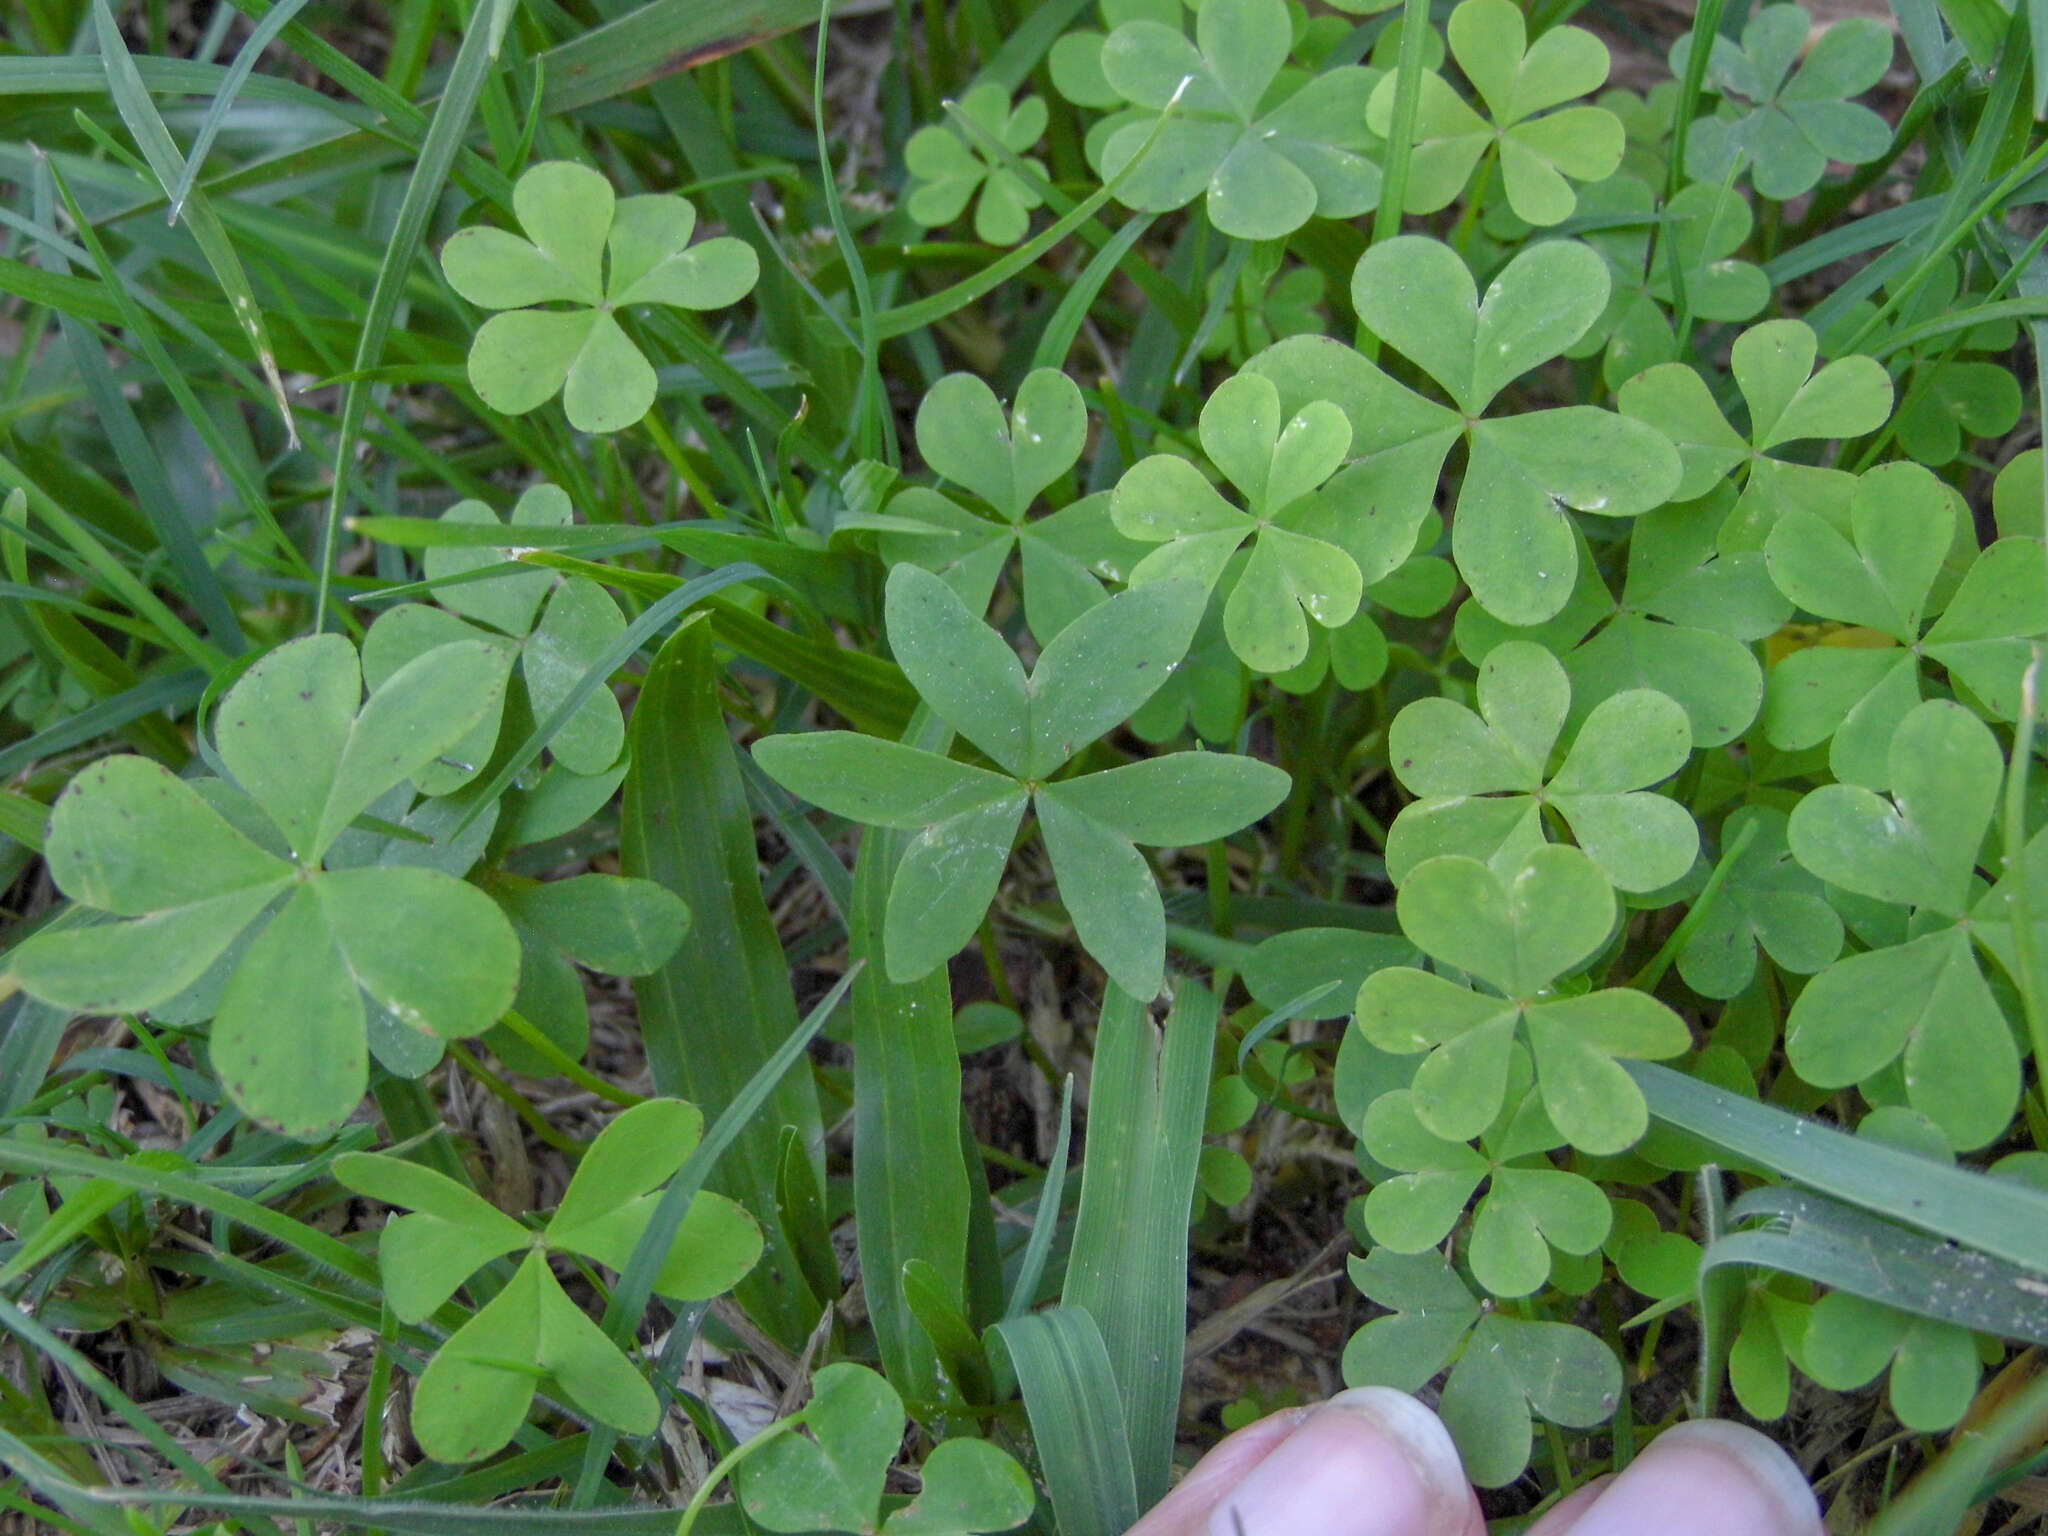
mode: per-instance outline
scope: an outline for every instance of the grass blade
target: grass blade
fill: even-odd
[[[168,190],[183,175],[184,159],[158,112],[127,49],[107,0],[95,0],[93,15],[109,91],[115,106],[159,182]],[[263,318],[246,273],[209,201],[195,192],[188,202],[188,228],[229,302],[263,372],[293,447],[299,445],[296,424]]]
[[[1036,1208],[1037,1213],[1006,1309],[1005,1319],[1026,1316],[1035,1304],[1044,1271],[1053,1246],[1063,1201],[1071,1138],[1074,1077],[1070,1072],[1063,1081],[1057,1140],[1047,1168]]]
[[[471,803],[470,809],[442,838],[443,845],[459,837],[486,809],[494,804],[591,697],[654,636],[678,616],[725,587],[744,582],[770,579],[752,565],[734,564],[708,573],[678,586],[637,617],[586,670],[555,709],[504,762]]]
[[[999,1322],[989,1331],[1021,1388],[1036,1448],[1062,1536],[1121,1536],[1142,1513],[1129,1456],[1129,1442],[1111,1359],[1093,1318],[1086,1312],[1064,1306]],[[1173,1300],[1179,1305],[1185,1291],[1176,1289]]]
[[[811,0],[656,0],[539,55],[535,62],[544,80],[540,111],[545,115],[561,115],[638,89],[660,79],[743,50],[771,36],[815,22],[819,7]]]
[[[0,1116],[11,1116],[39,1092],[71,1014],[19,993],[0,1012],[5,1019],[4,1032],[0,1032]]]
[[[180,588],[203,621],[211,638],[231,655],[244,649],[245,638],[219,576],[207,559],[177,499],[164,466],[116,380],[102,341],[82,321],[60,314],[58,322],[73,361],[137,503],[177,574]],[[139,317],[84,215],[59,174],[45,161],[69,214],[92,253],[103,282]],[[159,374],[168,381],[177,374],[167,366]],[[62,270],[62,254],[52,253],[52,263]]]
[[[1177,981],[1174,1006],[1162,1032],[1144,1005],[1112,985],[1099,1019],[1081,1195],[1062,1306],[1086,1312],[1097,1324],[1114,1369],[1130,1437],[1130,1458],[1139,1498],[1147,1508],[1166,1493],[1179,1402],[1183,1356],[1189,1218],[1195,1186],[1219,1007],[1214,995],[1195,981]]]
[[[1820,1196],[1786,1187],[1766,1187],[1749,1192],[1728,1209],[1729,1221],[1762,1220],[1763,1228],[1727,1233],[1706,1248],[1701,1261],[1701,1275],[1725,1265],[1761,1267],[1801,1276],[1900,1310],[2000,1337],[2048,1345],[2048,1278],[2018,1266],[1904,1228]]]
[[[854,1197],[861,1267],[879,1352],[886,1373],[914,1413],[941,1397],[938,1362],[931,1342],[912,1314],[902,1281],[905,1265],[921,1258],[954,1307],[964,1309],[969,1190],[960,1135],[961,1069],[953,1032],[950,982],[943,966],[907,986],[890,982],[881,963],[884,913],[893,872],[912,834],[871,829],[864,833],[855,871],[851,918],[851,954],[867,966],[854,992],[853,1045],[855,1062]],[[903,740],[929,750],[944,751],[952,733],[921,709]]]
[[[754,1076],[799,1026],[787,964],[760,890],[752,818],[719,700],[712,622],[700,615],[686,621],[661,649],[645,680],[632,719],[621,826],[623,872],[662,883],[688,903],[693,920],[681,946],[661,969],[633,983],[656,1089],[689,1098],[715,1119],[744,1097]],[[815,1324],[819,1302],[811,1296],[774,1214],[782,1126],[794,1125],[815,1162],[822,1132],[819,1105],[808,1077],[780,1080],[724,1160],[711,1187],[742,1200],[763,1224],[770,1255],[737,1295],[774,1335],[794,1347]]]
[[[350,365],[358,375],[378,365],[429,219],[438,204],[515,7],[514,0],[484,0],[475,9],[449,73],[447,85],[420,146],[418,158],[395,220]],[[336,536],[349,502],[349,484],[356,457],[355,445],[368,404],[364,383],[359,378],[347,386],[334,443],[329,503],[318,556],[314,629],[323,628],[332,578]]]
[[[182,172],[169,192],[169,220],[175,223],[192,194],[207,154],[262,54],[304,6],[307,0],[281,0],[252,30],[223,79],[196,134]]]
[[[207,674],[192,668],[151,679],[106,699],[102,699],[32,737],[0,751],[0,776],[10,775],[42,759],[96,741],[110,731],[161,712],[175,714],[199,699],[207,685]]]
[[[1849,1203],[2039,1273],[2048,1273],[2048,1193],[1933,1161],[1722,1090],[1668,1068],[1640,1062],[1624,1062],[1647,1101],[1652,1116],[1745,1162]]]

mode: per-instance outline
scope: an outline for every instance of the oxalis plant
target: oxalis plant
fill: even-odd
[[[1917,3],[1820,25],[1799,5],[1701,4],[1654,56],[1631,9],[1481,0],[958,0],[884,34],[801,6],[387,7],[349,36],[290,6],[259,17],[239,59],[146,11],[54,0],[6,18],[0,421],[0,1197],[0,1501],[39,1529],[678,1530],[881,1534],[1128,1530],[1215,1435],[1336,1381],[1425,1393],[1506,1532],[1688,1418],[1741,1411],[1800,1453],[1844,1533],[2020,1530],[2048,1410],[2031,1351],[2048,1343],[2048,820],[2038,726],[2048,570],[2041,425],[2040,40],[2028,7]],[[121,1420],[120,1459],[76,1434]]]

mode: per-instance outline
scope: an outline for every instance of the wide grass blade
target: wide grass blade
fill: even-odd
[[[655,880],[683,898],[693,918],[683,943],[663,967],[633,983],[656,1090],[690,1099],[714,1119],[745,1094],[752,1078],[799,1026],[785,958],[760,888],[752,816],[721,706],[713,627],[706,616],[687,620],[661,649],[645,679],[632,718],[621,825],[621,862],[625,874]],[[736,1292],[748,1310],[785,1344],[796,1348],[815,1325],[820,1302],[811,1295],[774,1213],[782,1126],[795,1126],[815,1166],[822,1132],[816,1092],[806,1074],[782,1077],[721,1162],[709,1186],[743,1201],[762,1223],[770,1246],[762,1265]]]
[[[1182,980],[1164,1027],[1154,1025],[1147,1006],[1112,985],[1098,1024],[1081,1195],[1062,1303],[1094,1318],[1111,1361],[1130,1438],[1130,1459],[1141,1504],[1147,1508],[1167,1492],[1182,1376],[1189,1222],[1201,1145],[1219,1007],[1215,996],[1197,982]]]
[[[1900,1310],[1997,1336],[2048,1345],[2048,1276],[1896,1225],[1826,1198],[1787,1187],[1765,1187],[1743,1196],[1726,1212],[1729,1222],[1763,1221],[1762,1228],[1729,1232],[1708,1245],[1701,1259],[1701,1275],[1727,1264],[1760,1267],[1798,1275]]]
[[[2048,1192],[1933,1161],[1748,1099],[1655,1064],[1625,1061],[1623,1065],[1641,1088],[1652,1116],[1742,1161],[1851,1204],[2037,1272],[2048,1275]]]
[[[1121,1536],[1141,1515],[1116,1377],[1100,1332],[1089,1313],[1063,1306],[997,1323],[991,1330],[991,1353],[1008,1366],[1021,1388],[1036,1450],[1057,1517],[1060,1536]],[[1185,1291],[1175,1291],[1175,1305],[1183,1304]]]
[[[970,1188],[960,1143],[961,1070],[953,1031],[950,983],[944,966],[907,986],[889,981],[883,962],[884,915],[893,872],[913,834],[870,828],[864,835],[855,870],[851,919],[851,954],[867,966],[854,991],[854,1195],[860,1262],[879,1352],[886,1374],[915,1414],[942,1396],[936,1349],[913,1315],[903,1284],[904,1267],[915,1259],[929,1266],[929,1279],[958,1308],[964,1310]],[[921,710],[903,739],[926,750],[945,751],[952,732]]]
[[[638,89],[663,78],[740,51],[778,33],[816,22],[819,6],[812,0],[656,0],[539,55],[535,60],[542,115],[558,116]]]
[[[0,1010],[0,1095],[0,1117],[13,1115],[38,1094],[72,1014],[20,993]]]

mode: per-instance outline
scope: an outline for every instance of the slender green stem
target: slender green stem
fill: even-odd
[[[1430,0],[1404,0],[1394,100],[1379,204],[1375,212],[1371,240],[1374,245],[1400,233],[1419,100],[1424,51],[1430,24]]]
[[[2048,1083],[2048,1015],[2038,988],[2030,885],[2025,858],[2028,837],[2026,801],[2038,707],[2038,690],[2043,658],[2040,642],[2033,643],[2031,660],[2023,675],[2019,715],[2005,790],[2003,812],[2003,861],[2011,937],[2017,966],[2017,979],[2039,1079]]]
[[[1659,950],[1626,985],[1632,989],[1648,991],[1655,987],[1709,914],[1734,865],[1753,840],[1759,824],[1754,820],[1745,824],[1732,843],[1724,849],[1721,857],[1684,918],[1673,930]]]
[[[457,1043],[449,1043],[449,1056],[495,1097],[506,1104],[544,1143],[573,1158],[581,1155],[584,1147],[552,1126],[521,1093],[485,1066],[465,1047]]]
[[[561,1076],[610,1103],[623,1107],[631,1107],[645,1101],[642,1097],[609,1083],[586,1070],[521,1014],[508,1009],[500,1021],[508,1031],[545,1060]]]
[[[675,1536],[689,1536],[702,1510],[716,1487],[726,1479],[740,1463],[781,1436],[791,1432],[806,1422],[806,1411],[799,1411],[774,1422],[723,1457],[711,1468],[685,1508],[676,1527]]]

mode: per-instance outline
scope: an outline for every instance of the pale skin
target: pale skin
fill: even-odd
[[[1325,1405],[1275,1414],[1224,1439],[1127,1536],[1487,1536],[1479,1504],[1439,1420],[1415,1400],[1380,1387],[1343,1393]],[[1791,1459],[1762,1434],[1723,1420],[1678,1425],[1654,1441],[1620,1475],[1593,1482],[1552,1507],[1529,1536],[1825,1536],[1814,1497]]]

